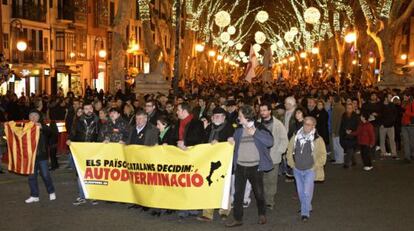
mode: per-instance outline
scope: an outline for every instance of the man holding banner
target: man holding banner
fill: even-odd
[[[220,107],[215,107],[217,108],[213,109],[212,122],[206,129],[207,132],[208,142],[214,145],[220,142],[226,142],[233,137],[234,129],[231,123],[226,120],[226,113],[227,113],[224,109]],[[203,211],[202,216],[198,217],[197,216],[197,220],[202,221],[212,221],[213,219],[214,209],[207,209]],[[220,208],[219,213],[222,219],[226,219],[230,213],[230,209],[224,210]]]
[[[198,144],[205,143],[206,139],[203,123],[191,114],[191,108],[189,104],[184,102],[177,105],[177,116],[179,120],[178,125],[176,126],[178,137],[177,147],[185,151],[188,149],[188,146],[193,146]],[[178,213],[178,217],[183,218],[192,215],[194,216],[198,214],[198,211],[190,210],[184,210],[179,212]]]
[[[273,163],[270,154],[270,149],[273,145],[274,141],[271,132],[265,128],[264,124],[255,123],[255,112],[253,107],[249,105],[244,105],[239,112],[239,120],[242,127],[237,129],[236,130],[234,136],[235,143],[233,165],[233,171],[235,171],[235,184],[234,215],[234,221],[227,223],[226,226],[231,227],[241,226],[243,217],[243,198],[247,180],[251,182],[252,188],[257,202],[259,218],[258,224],[264,224],[267,222],[266,217],[266,206],[264,194],[263,177],[263,173],[266,171],[270,171],[273,167]]]
[[[98,118],[94,112],[93,107],[91,102],[84,102],[83,106],[83,110],[84,114],[77,120],[72,129],[69,138],[66,143],[69,147],[71,145],[71,141],[78,142],[96,142],[98,137]],[[81,184],[80,180],[78,175],[78,182],[79,196],[73,204],[73,205],[78,206],[86,203],[85,196]],[[92,202],[92,204],[96,204],[96,202]]]

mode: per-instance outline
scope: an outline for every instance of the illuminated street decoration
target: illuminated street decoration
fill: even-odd
[[[306,9],[304,13],[304,18],[305,22],[311,24],[315,24],[319,22],[321,15],[318,9],[314,7],[310,7]]]
[[[267,21],[269,17],[268,13],[265,11],[259,11],[256,16],[256,20],[260,22],[261,23],[263,23]]]
[[[229,13],[225,11],[219,11],[219,12],[215,14],[215,24],[220,27],[225,27],[229,25],[231,21],[231,17]]]
[[[228,43],[226,42],[230,41],[230,34],[228,32],[224,32],[222,33],[221,33],[220,37],[221,41],[223,41],[224,43]]]
[[[266,36],[263,32],[259,31],[258,30],[255,34],[255,39],[256,43],[261,44],[263,44],[266,40]]]
[[[230,26],[227,28],[227,32],[231,35],[234,35],[236,32],[236,28],[234,26]]]

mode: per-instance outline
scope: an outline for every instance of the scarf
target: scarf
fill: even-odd
[[[209,138],[209,142],[214,141],[212,140],[217,140],[218,142],[219,136],[219,132],[223,130],[226,124],[226,121],[220,125],[217,126],[217,125],[212,124],[211,130]]]
[[[184,136],[185,128],[190,122],[193,118],[193,115],[189,114],[191,115],[188,116],[184,119],[180,121],[179,130],[179,140],[184,140]]]
[[[169,126],[165,128],[164,131],[160,132],[159,138],[162,140],[169,129],[171,127]]]
[[[313,142],[315,138],[316,129],[315,128],[310,132],[307,134],[304,133],[303,126],[297,133],[296,137],[295,135],[294,149],[295,151],[295,147],[297,143],[298,140],[299,142],[299,143],[301,151],[302,153],[304,145],[308,142],[312,143],[311,144],[312,153],[314,149],[314,144]]]

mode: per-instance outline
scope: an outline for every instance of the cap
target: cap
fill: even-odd
[[[219,107],[217,107],[213,109],[213,114],[226,114],[226,112],[223,108]]]

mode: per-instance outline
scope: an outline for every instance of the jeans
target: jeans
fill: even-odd
[[[360,145],[361,156],[362,160],[364,166],[369,167],[373,166],[372,165],[371,160],[371,154],[374,148],[372,148],[366,145]]]
[[[414,159],[414,126],[402,126],[401,131],[401,137],[403,142],[404,154],[406,159],[411,160],[413,157]]]
[[[263,177],[264,187],[265,196],[265,200],[268,206],[269,205],[274,206],[275,204],[275,196],[277,192],[278,175],[279,169],[279,164],[274,164],[272,170],[268,172],[265,172]]]
[[[335,161],[336,163],[340,164],[344,163],[344,151],[341,145],[340,146],[340,141],[339,136],[337,137],[332,137],[333,143],[333,149]]]
[[[48,193],[50,194],[55,192],[51,176],[50,175],[48,167],[48,161],[46,160],[42,160],[40,161],[36,160],[35,163],[34,170],[34,174],[28,176],[28,181],[31,193],[29,194],[33,197],[39,197],[39,191],[37,177],[39,171],[46,187]]]
[[[294,169],[294,174],[296,182],[297,192],[299,196],[301,207],[301,215],[309,217],[310,216],[310,212],[312,209],[312,201],[314,189],[315,172],[311,169],[307,170],[299,170],[295,168]]]
[[[243,201],[245,190],[247,180],[249,180],[252,186],[253,191],[255,196],[258,208],[258,215],[266,215],[266,208],[264,195],[263,178],[263,172],[258,170],[258,166],[248,167],[237,165],[235,173],[235,184],[234,207],[234,219],[238,221],[242,221],[243,215]]]

